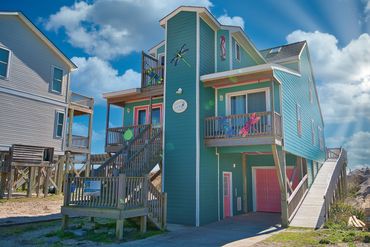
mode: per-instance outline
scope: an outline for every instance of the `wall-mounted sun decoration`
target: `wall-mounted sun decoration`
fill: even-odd
[[[176,55],[172,58],[170,63],[172,64],[173,63],[176,67],[179,62],[179,61],[183,61],[188,67],[191,67],[189,63],[187,61],[184,56],[189,49],[184,47],[187,45],[185,44],[183,44],[181,48],[177,51]]]

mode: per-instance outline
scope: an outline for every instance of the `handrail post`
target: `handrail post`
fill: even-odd
[[[70,178],[68,172],[65,176],[63,189],[64,197],[64,204],[62,205],[67,206],[69,205],[71,191],[70,188]]]
[[[125,199],[126,195],[126,178],[125,174],[121,173],[119,175],[118,191],[117,200],[117,208],[123,210],[124,208]]]

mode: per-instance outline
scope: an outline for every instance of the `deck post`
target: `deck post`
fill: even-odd
[[[119,219],[117,220],[116,221],[116,236],[117,240],[123,240],[124,223],[124,219]]]
[[[6,181],[7,173],[3,172],[1,172],[1,176],[0,180],[1,179],[0,183],[1,181],[0,188],[0,198],[1,200],[4,196],[4,194],[6,186]]]
[[[30,166],[28,169],[29,169],[28,179],[27,188],[27,197],[32,197],[32,189],[34,181],[35,173],[35,167]]]
[[[143,196],[144,208],[147,208],[148,206],[148,195],[149,179],[150,179],[148,174],[144,176],[143,192]],[[144,233],[147,231],[147,215],[144,215],[140,217],[140,230],[143,234]]]
[[[147,229],[147,215],[143,215],[145,216],[141,216],[140,219],[140,229],[141,233],[146,233]]]
[[[163,212],[162,216],[163,214],[162,225],[162,230],[165,230],[167,226],[167,193],[163,193]]]
[[[36,193],[37,197],[39,197],[41,184],[42,171],[42,167],[38,167],[37,180],[36,184],[37,182]]]
[[[69,119],[68,130],[67,145],[68,147],[72,147],[72,131],[74,116],[74,109],[69,109]]]
[[[13,198],[12,197],[13,190],[14,178],[15,168],[10,163],[10,170],[8,176],[8,192],[7,199]]]
[[[69,220],[69,216],[67,215],[62,215],[62,223],[61,230],[63,231],[67,229],[68,228]]]
[[[110,103],[107,102],[106,120],[106,134],[105,143],[105,147],[107,147],[108,143],[108,131],[109,127],[110,111]]]
[[[43,192],[45,198],[48,194],[49,176],[50,178],[50,167],[48,166],[46,167],[45,168],[45,174],[44,185]]]
[[[63,166],[65,162],[65,157],[64,155],[60,155],[57,164],[57,170],[56,179],[57,187],[56,194],[58,195],[62,192],[63,180]]]

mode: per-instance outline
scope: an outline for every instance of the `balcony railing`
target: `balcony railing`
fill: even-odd
[[[146,129],[149,125],[135,125],[133,126],[128,126],[112,128],[108,128],[107,131],[106,142],[106,146],[119,145],[121,145],[125,143],[127,141],[125,141],[123,136],[125,132],[130,128],[133,133],[133,138]]]
[[[67,142],[67,147],[72,148],[87,149],[89,145],[89,138],[84,136],[72,135],[72,142],[70,143]]]
[[[164,78],[164,66],[161,65],[159,61],[151,56],[146,54],[143,51],[142,56],[142,88],[159,85],[163,84]]]
[[[273,136],[274,133],[277,137],[281,137],[281,115],[275,112],[273,114],[270,112],[259,112],[254,114],[260,119],[254,123],[250,124],[249,128],[245,134],[241,131],[248,121],[250,121],[253,113],[247,114],[243,114],[224,116],[210,117],[205,119],[205,139],[211,139],[234,138],[240,138],[248,136],[252,137],[265,136]]]
[[[89,108],[93,108],[94,102],[93,98],[92,98],[85,96],[72,92],[70,92],[70,103],[75,104],[80,106]]]

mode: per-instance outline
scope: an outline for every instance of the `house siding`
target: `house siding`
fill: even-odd
[[[217,45],[216,49],[217,63],[217,72],[220,72],[230,70],[230,47],[229,36],[230,34],[228,30],[218,30],[217,33]],[[224,60],[221,57],[221,36],[225,36],[225,40],[226,56]]]
[[[195,217],[196,207],[196,188],[195,184],[196,164],[196,70],[196,13],[183,11],[179,13],[167,22],[167,39],[166,52],[170,58],[174,57],[184,43],[189,50],[184,57],[190,65],[189,67],[181,60],[176,66],[170,63],[171,58],[166,62],[165,103],[166,107],[165,112],[165,147],[164,156],[165,160],[164,183],[164,190],[168,195],[168,222],[173,223],[178,223],[190,225],[195,225],[196,221]],[[173,112],[171,105],[178,99],[183,99],[187,101],[188,106],[185,112],[180,114]],[[183,91],[182,95],[175,94],[176,90],[181,87]]]
[[[301,77],[297,76],[281,71],[274,71],[274,75],[282,82],[282,104],[283,120],[284,140],[285,150],[293,154],[312,160],[323,162],[325,159],[325,148],[320,150],[318,138],[317,124],[324,130],[323,122],[320,114],[317,95],[314,93],[314,101],[312,104],[309,99],[309,79],[313,81],[306,47],[302,54],[300,63],[301,71]],[[296,107],[297,103],[301,106],[302,112],[302,135],[298,137],[297,126],[297,120]],[[311,119],[313,119],[315,123],[315,145],[312,144],[311,131]]]
[[[204,144],[204,119],[215,115],[214,99],[215,91],[213,88],[205,88],[200,81],[199,90],[200,101],[199,112],[200,116],[199,120],[200,142],[200,225],[212,222],[218,220],[217,203],[217,157],[215,153],[215,148],[206,148]],[[215,73],[215,41],[214,43],[215,36],[215,32],[200,18],[200,65],[200,75]]]
[[[63,151],[63,140],[61,139],[54,138],[55,132],[55,125],[56,111],[64,112],[66,117],[66,108],[64,107],[41,102],[0,92],[0,119],[0,149],[2,145],[3,148],[11,146],[13,144],[36,145],[40,146],[53,147],[57,153]],[[65,121],[64,122],[64,126],[66,126]]]
[[[44,96],[58,101],[67,102],[66,95],[67,95],[68,77],[69,69],[55,53],[39,38],[33,33],[22,23],[18,17],[14,16],[0,16],[0,46],[10,49],[11,53],[9,72],[9,77],[5,80],[0,78],[0,87],[18,90],[33,94]],[[60,95],[51,92],[52,72],[53,66],[63,69],[63,77],[62,94]]]
[[[244,49],[240,44],[240,60],[241,61],[237,60],[235,50],[235,43],[237,42],[233,37],[232,39],[232,69],[237,69],[252,66],[257,65],[256,61],[254,60],[248,52],[244,50]]]

